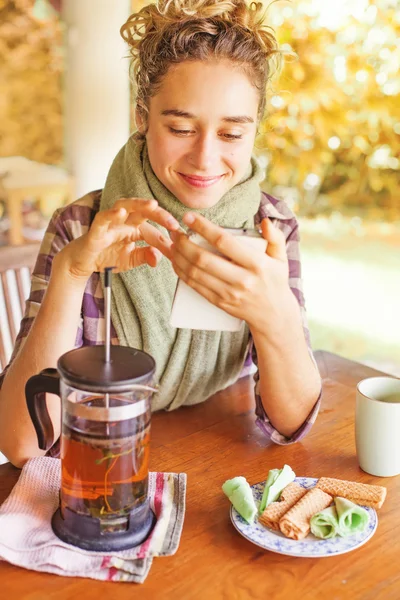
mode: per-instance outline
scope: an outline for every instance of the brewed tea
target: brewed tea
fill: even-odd
[[[150,435],[150,418],[147,412],[140,417],[118,421],[93,421],[70,415],[64,424],[61,448],[62,466],[61,513],[67,507],[76,513],[99,518],[103,531],[117,531],[125,529],[129,513],[146,499],[147,493]],[[90,406],[102,406],[102,397],[88,397],[83,404]],[[123,400],[112,396],[109,400],[110,408],[124,405]]]

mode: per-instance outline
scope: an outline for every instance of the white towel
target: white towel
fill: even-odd
[[[157,473],[153,472],[149,474],[149,495],[151,507],[157,518],[156,524],[149,536],[142,544],[133,548],[117,552],[101,552],[84,550],[61,541],[54,533],[51,526],[51,519],[58,506],[61,475],[60,459],[45,457],[30,459],[24,467],[17,483],[9,496],[0,508],[0,559],[25,568],[67,576],[74,576],[113,581],[130,581],[141,583],[146,579],[154,556],[166,556],[174,554],[178,549],[185,513],[186,473]]]

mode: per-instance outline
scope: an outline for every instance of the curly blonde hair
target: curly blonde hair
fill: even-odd
[[[131,58],[131,71],[136,87],[136,108],[146,131],[150,98],[156,94],[169,68],[184,61],[201,61],[209,59],[228,59],[242,68],[258,91],[260,100],[258,115],[261,120],[265,110],[267,85],[271,75],[271,67],[274,62],[277,71],[280,65],[280,52],[273,30],[264,23],[265,11],[261,2],[253,2],[248,6],[244,0],[158,0],[130,16],[120,31],[123,38],[128,44]],[[143,132],[137,136],[143,139],[145,134]]]

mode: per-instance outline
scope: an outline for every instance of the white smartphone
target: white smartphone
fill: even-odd
[[[228,331],[232,332],[239,331],[242,323],[241,319],[234,317],[211,303],[183,281],[178,279],[170,317],[170,326],[177,328],[184,328],[198,330],[223,331]],[[267,242],[259,232],[253,229],[233,229],[225,228],[226,231],[239,238],[241,243],[254,248],[255,252],[266,253]],[[205,240],[201,235],[190,231],[189,236],[191,241],[213,253],[221,255],[218,251]]]

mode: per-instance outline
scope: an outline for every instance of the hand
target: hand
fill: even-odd
[[[94,219],[88,232],[70,243],[55,257],[55,261],[62,262],[74,279],[85,280],[94,272],[103,271],[105,267],[114,266],[116,272],[126,271],[145,263],[155,268],[163,255],[170,258],[171,240],[165,236],[147,221],[149,219],[172,231],[179,229],[179,223],[165,210],[159,207],[156,200],[132,199],[119,199],[111,209],[98,212]],[[136,247],[136,241],[143,240],[150,245]]]
[[[174,232],[171,236],[174,242],[172,248],[172,264],[177,275],[191,287],[215,305],[234,316],[245,320],[253,332],[273,335],[274,328],[282,324],[287,311],[294,311],[295,299],[289,287],[288,274],[288,263],[285,238],[282,232],[275,227],[269,219],[264,219],[261,225],[262,235],[268,242],[266,253],[262,253],[246,245],[237,238],[198,214],[187,213],[183,221],[194,231],[200,234],[224,256],[218,256],[194,244],[185,234]]]

